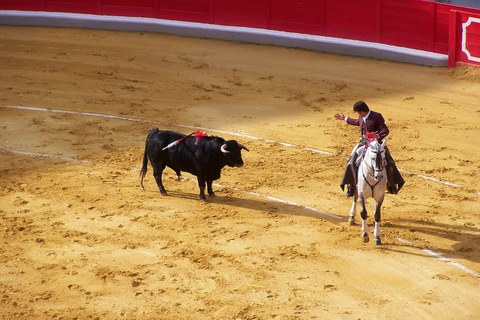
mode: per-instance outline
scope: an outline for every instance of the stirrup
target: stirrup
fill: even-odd
[[[347,197],[353,197],[354,195],[354,191],[355,187],[353,186],[349,186],[346,193]]]
[[[387,188],[389,193],[392,194],[397,194],[398,192],[398,190],[396,186],[394,185],[388,185]]]

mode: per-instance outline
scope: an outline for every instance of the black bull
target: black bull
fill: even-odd
[[[207,185],[207,190],[209,195],[213,196],[214,192],[212,188],[213,181],[219,179],[221,175],[221,169],[227,165],[231,167],[239,167],[243,166],[243,161],[241,155],[241,149],[249,151],[246,147],[233,140],[226,141],[222,138],[214,136],[203,137],[199,138],[192,136],[188,136],[172,131],[161,131],[158,129],[152,129],[147,135],[143,160],[143,165],[140,173],[141,179],[141,184],[143,189],[143,180],[146,174],[149,160],[153,168],[153,173],[158,187],[161,194],[167,194],[162,182],[162,173],[166,166],[174,170],[179,176],[181,171],[188,172],[196,176],[200,190],[200,200],[206,200],[205,193],[205,185]],[[161,150],[169,144],[182,138],[185,138],[176,145],[167,149]]]

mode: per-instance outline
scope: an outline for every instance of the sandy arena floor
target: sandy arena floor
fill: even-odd
[[[451,70],[283,48],[154,34],[46,28],[0,27],[0,176],[0,319],[480,319],[480,152],[480,69],[470,68]],[[358,130],[333,119],[337,111],[352,116],[351,107],[356,100],[364,100],[375,110],[383,113],[391,130],[387,143],[407,182],[398,196],[387,195],[383,209],[383,246],[361,242],[359,226],[348,226],[347,219],[351,203],[338,186],[350,150],[358,139]],[[209,134],[237,140],[251,149],[243,154],[244,168],[225,168],[216,188],[217,196],[202,204],[198,199],[198,185],[187,172],[179,182],[170,169],[164,183],[170,195],[160,196],[149,166],[143,192],[138,179],[146,134],[153,127],[191,133],[194,127],[204,127]],[[6,106],[28,106],[38,109],[19,109]],[[91,113],[119,116],[114,118],[96,116]],[[374,203],[369,202],[370,222]]]

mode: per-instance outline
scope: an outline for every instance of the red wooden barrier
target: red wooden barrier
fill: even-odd
[[[328,0],[307,0],[303,1],[293,0],[271,0],[270,17],[270,28],[274,30],[319,35],[325,35],[325,7]]]
[[[450,14],[450,38],[451,40],[449,46],[449,67],[455,67],[458,61],[471,64],[480,65],[480,14],[475,14],[468,12],[452,10]]]
[[[380,18],[381,14],[381,1],[375,0],[369,0],[361,1],[349,0],[343,1],[327,0],[327,4],[325,10],[325,35],[332,37],[346,38],[365,41],[376,42],[381,42],[380,31],[381,33],[381,22]]]
[[[395,43],[395,45],[434,52],[434,32],[435,28],[434,17],[435,4],[432,2],[413,0],[386,0],[382,1],[381,20],[382,25],[381,30],[381,43]]]
[[[147,17],[152,18],[156,17],[157,9],[157,0],[134,0],[136,1],[129,0],[92,0],[98,3],[98,10],[100,14],[105,15],[114,15],[140,17]]]
[[[0,0],[0,9],[38,11],[62,12],[144,17],[232,26],[240,26],[308,34],[373,42],[451,55],[450,59],[473,63],[477,63],[479,40],[477,17],[480,13],[478,9],[457,7],[428,0],[258,0]],[[464,33],[461,25],[465,24],[470,16],[472,17]],[[465,48],[461,48],[461,37],[466,37]]]
[[[192,0],[188,1],[184,0],[172,0],[168,1],[156,0],[158,8],[155,18],[185,21],[207,23],[214,23],[213,15],[214,11],[213,6],[213,0]]]

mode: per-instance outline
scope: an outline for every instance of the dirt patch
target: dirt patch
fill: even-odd
[[[157,34],[45,28],[0,27],[0,56],[2,64],[0,107],[0,217],[2,245],[0,249],[0,317],[6,319],[315,319],[419,318],[452,319],[477,319],[479,314],[480,231],[478,175],[480,167],[478,144],[480,118],[477,68],[449,70],[276,47],[177,37]],[[408,181],[398,196],[387,195],[383,209],[383,246],[362,243],[359,226],[347,226],[350,203],[338,185],[346,159],[358,138],[358,131],[332,118],[339,110],[352,117],[351,106],[360,99],[384,115],[391,130],[387,144]],[[189,133],[199,126],[210,134],[238,140],[251,150],[243,153],[244,168],[225,168],[215,189],[218,196],[200,204],[197,183],[188,173],[179,182],[170,169],[164,183],[170,195],[160,196],[149,167],[143,192],[138,177],[146,134],[152,126]],[[49,110],[8,108],[4,106],[27,106]],[[92,113],[118,116],[114,118],[100,117]]]

